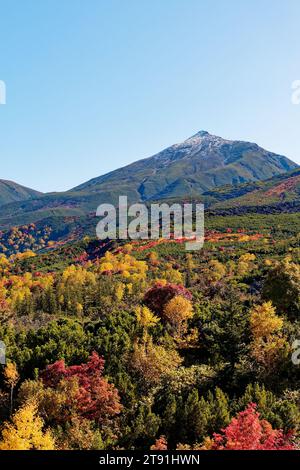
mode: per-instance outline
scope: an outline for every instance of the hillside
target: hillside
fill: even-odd
[[[0,180],[0,206],[14,202],[24,201],[30,199],[35,198],[41,195],[42,193],[25,187],[18,184],[12,181]]]
[[[229,228],[236,230],[248,229],[263,232],[267,227],[270,232],[276,227],[276,231],[280,230],[283,236],[296,235],[299,231],[300,201],[300,168],[267,180],[241,184],[236,186],[227,185],[206,192],[191,200],[204,203],[206,208],[205,225],[206,230],[218,230],[225,231]],[[30,250],[37,252],[43,252],[68,245],[83,239],[86,235],[95,238],[95,229],[98,220],[93,212],[86,214],[80,209],[65,206],[65,212],[69,211],[67,215],[61,210],[55,213],[55,209],[37,210],[43,198],[26,202],[27,206],[35,207],[35,214],[44,215],[41,220],[35,223],[26,224],[21,220],[26,220],[26,211],[22,214],[21,209],[26,204],[19,205],[20,211],[18,217],[14,208],[14,220],[20,222],[18,225],[1,233],[0,252],[9,255]],[[170,204],[185,202],[184,198],[172,198],[159,200]],[[55,205],[55,195],[46,195],[44,199],[52,200],[52,204]],[[2,208],[2,212],[12,207],[15,205],[8,205]],[[93,199],[86,198],[85,203],[90,204]],[[186,201],[191,201],[188,197]]]
[[[295,212],[300,210],[300,170],[297,169],[293,171],[253,185],[248,184],[237,188],[236,195],[232,193],[231,197],[223,198],[211,206],[216,211],[228,210],[237,214],[243,212],[261,212],[265,210],[269,212],[279,211],[280,212]]]
[[[119,195],[127,195],[130,202],[149,201],[153,200],[195,198],[201,196],[205,203],[209,204],[216,201],[212,193],[220,187],[229,186],[231,190],[241,184],[254,183],[296,169],[297,165],[285,157],[267,151],[252,143],[226,140],[212,135],[204,131],[200,131],[182,143],[176,144],[149,158],[138,161],[130,165],[89,181],[69,191],[62,193],[51,193],[28,200],[21,200],[2,206],[0,212],[0,229],[8,229],[12,226],[17,226],[41,221],[50,217],[83,217],[95,212],[98,205],[105,202],[117,204]]]

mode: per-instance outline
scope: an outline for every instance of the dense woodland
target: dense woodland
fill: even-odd
[[[300,338],[300,275],[299,214],[265,216],[215,217],[209,220],[204,248],[197,252],[186,252],[184,242],[167,240],[120,243],[102,243],[88,238],[59,247],[49,246],[49,230],[35,234],[35,226],[6,233],[0,260],[0,338],[6,346],[7,364],[1,368],[0,389],[0,449],[198,449],[209,450],[232,449],[298,449],[300,445],[300,366],[292,362],[293,342]]]

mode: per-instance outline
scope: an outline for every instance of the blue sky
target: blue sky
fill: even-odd
[[[70,189],[84,181],[134,161],[151,155],[172,144],[183,140],[201,129],[228,138],[255,141],[266,148],[286,155],[300,163],[299,129],[300,125],[300,107],[291,103],[291,83],[300,78],[300,0],[42,0],[0,0],[0,80],[5,81],[7,89],[7,104],[0,107],[0,144],[1,166],[0,176],[43,191]]]

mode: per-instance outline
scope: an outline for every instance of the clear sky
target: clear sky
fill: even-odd
[[[291,103],[291,83],[300,78],[300,0],[41,0],[0,0],[0,79],[6,82],[8,104],[0,106],[0,145],[1,165],[0,178],[10,179],[42,191],[66,190],[92,178],[141,158],[147,157],[176,142],[181,141],[202,129],[227,138],[255,141],[263,147],[285,155],[300,163],[300,107]]]

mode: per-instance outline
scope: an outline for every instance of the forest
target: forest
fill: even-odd
[[[208,217],[204,248],[188,253],[182,240],[170,240],[119,242],[99,242],[91,237],[54,247],[48,229],[35,231],[35,225],[11,230],[2,241],[0,260],[0,339],[6,347],[6,364],[0,365],[0,450],[220,450],[294,450],[300,448],[300,367],[295,342],[300,339],[300,257],[299,214]]]

